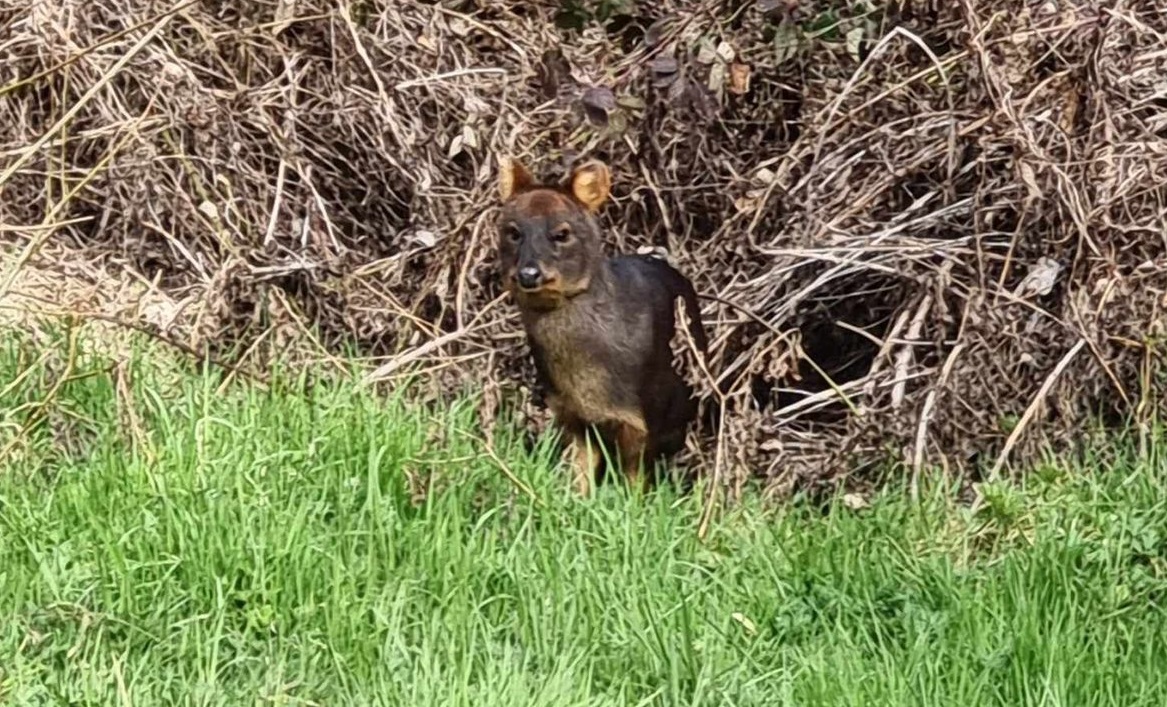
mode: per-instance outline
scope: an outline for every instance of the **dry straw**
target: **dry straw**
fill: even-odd
[[[720,448],[704,437],[693,448],[695,463],[715,465],[732,492],[749,476],[768,478],[776,490],[839,480],[886,459],[902,461],[917,475],[929,467],[1002,471],[1049,441],[1068,440],[1091,420],[1146,423],[1159,411],[1167,277],[1167,15],[1147,0],[812,2],[797,0],[561,3],[385,0],[211,0],[171,4],[157,0],[8,1],[0,9],[0,237],[24,254],[4,267],[4,283],[25,263],[54,266],[71,277],[107,277],[129,270],[188,304],[178,332],[195,348],[244,350],[251,359],[305,341],[330,361],[347,338],[382,358],[377,378],[422,367],[447,389],[472,380],[489,393],[485,417],[493,415],[496,393],[533,381],[516,320],[493,271],[496,160],[511,153],[544,172],[561,174],[580,158],[603,158],[612,166],[616,199],[602,214],[615,252],[662,247],[703,293],[718,397],[726,406]]]

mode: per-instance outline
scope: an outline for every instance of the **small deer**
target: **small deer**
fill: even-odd
[[[674,454],[683,446],[687,428],[698,410],[693,390],[672,366],[671,340],[675,332],[674,301],[683,299],[690,333],[702,356],[706,355],[707,341],[694,288],[688,279],[662,259],[639,255],[605,257],[596,213],[608,198],[612,181],[608,167],[594,160],[575,167],[566,186],[539,183],[517,160],[503,160],[499,182],[502,207],[498,223],[500,264],[504,283],[518,307],[539,378],[558,426],[565,432],[572,449],[574,486],[581,495],[588,495],[603,463],[596,442],[613,451],[630,485],[647,486],[642,467]]]

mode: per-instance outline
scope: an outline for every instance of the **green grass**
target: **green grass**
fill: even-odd
[[[7,705],[921,705],[1160,705],[1166,703],[1167,473],[1157,445],[1140,459],[1118,446],[1102,461],[1047,466],[1020,487],[994,486],[983,510],[964,511],[936,490],[914,505],[891,489],[861,512],[748,502],[719,520],[704,543],[696,538],[700,502],[667,492],[636,499],[611,486],[586,502],[573,497],[546,444],[529,453],[505,427],[492,436],[499,456],[541,499],[536,505],[506,480],[473,436],[482,434],[471,398],[434,412],[410,405],[403,395],[379,398],[348,386],[282,382],[271,394],[241,383],[219,392],[220,375],[170,364],[157,352],[141,347],[121,374],[93,356],[42,406],[64,369],[57,361],[40,364],[25,338],[5,334],[0,345],[0,392],[25,371],[0,404],[0,603],[0,704]],[[130,401],[145,435],[131,432]]]

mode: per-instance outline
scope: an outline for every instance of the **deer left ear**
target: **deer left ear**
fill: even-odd
[[[571,192],[578,201],[590,211],[594,212],[606,201],[610,194],[611,184],[610,170],[603,162],[592,160],[576,168],[572,173],[570,181]]]
[[[531,174],[518,160],[505,156],[500,162],[499,182],[498,186],[501,199],[505,202],[514,195],[530,188],[534,185],[535,181]]]

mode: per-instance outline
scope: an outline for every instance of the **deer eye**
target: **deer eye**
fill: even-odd
[[[522,234],[518,227],[512,224],[504,227],[504,237],[511,242],[516,243],[522,239]]]
[[[562,244],[570,240],[572,234],[570,226],[563,224],[555,228],[550,232],[549,237],[551,241],[557,244]]]

